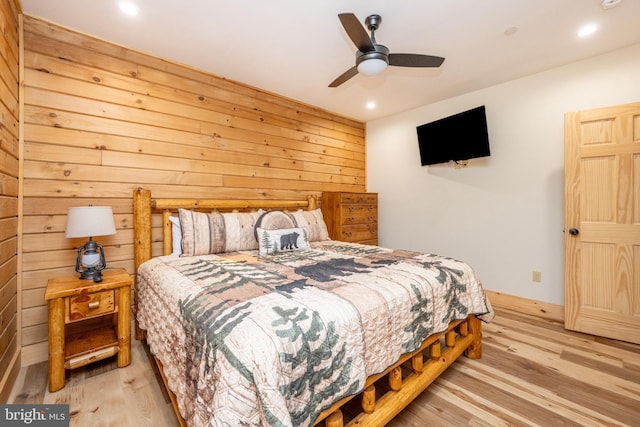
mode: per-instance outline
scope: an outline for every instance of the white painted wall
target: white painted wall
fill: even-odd
[[[382,246],[442,254],[467,261],[476,269],[486,289],[555,304],[564,304],[564,187],[564,113],[568,112],[640,101],[640,43],[633,46],[596,57],[367,123],[367,161],[368,191],[379,193],[379,233]],[[417,125],[485,104],[492,157],[471,160],[467,169],[455,169],[448,165],[421,167],[416,132]],[[532,282],[532,270],[542,272],[542,283]]]

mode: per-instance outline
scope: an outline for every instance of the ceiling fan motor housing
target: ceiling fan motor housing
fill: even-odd
[[[356,66],[358,66],[361,62],[372,59],[377,59],[382,60],[389,64],[388,56],[389,54],[389,49],[385,46],[377,44],[373,44],[375,50],[366,52],[356,51]]]

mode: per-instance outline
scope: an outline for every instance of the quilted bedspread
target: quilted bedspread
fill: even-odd
[[[337,400],[361,392],[367,376],[384,371],[403,354],[414,350],[431,334],[445,330],[450,321],[462,319],[473,313],[488,322],[493,316],[493,311],[473,270],[465,263],[440,256],[332,241],[313,242],[310,249],[259,257],[256,250],[192,257],[158,257],[143,263],[138,272],[139,302],[138,319],[147,336],[150,349],[163,364],[170,388],[177,395],[180,411],[189,425],[237,426],[246,425],[281,426],[311,426],[319,414]]]

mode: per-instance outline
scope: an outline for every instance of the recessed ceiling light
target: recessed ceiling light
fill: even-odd
[[[372,101],[371,101],[366,104],[366,105],[368,109],[372,109],[376,108],[376,103]]]
[[[130,2],[122,1],[124,2],[120,2],[119,6],[121,11],[126,14],[132,16],[134,16],[138,14],[138,7],[134,4]]]
[[[594,33],[597,29],[597,25],[595,24],[588,24],[582,27],[581,27],[579,31],[578,32],[578,36],[581,37],[585,37],[590,35]]]

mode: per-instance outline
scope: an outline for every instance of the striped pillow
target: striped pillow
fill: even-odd
[[[257,221],[264,211],[261,210],[254,212],[222,213],[225,229],[225,235],[224,252],[251,250],[258,249],[258,244],[254,232],[254,228]]]
[[[221,213],[204,213],[183,209],[178,210],[182,235],[182,256],[189,256],[211,254],[223,252],[225,240],[224,237],[224,221]]]
[[[178,209],[182,239],[181,245],[182,249],[182,256],[189,256],[258,249],[258,243],[254,234],[254,226],[263,211],[251,212],[217,213],[219,212],[205,213],[182,209]]]
[[[322,211],[319,208],[314,210],[299,210],[291,213],[295,220],[296,226],[306,228],[308,232],[309,242],[330,240],[327,227],[323,217]]]

